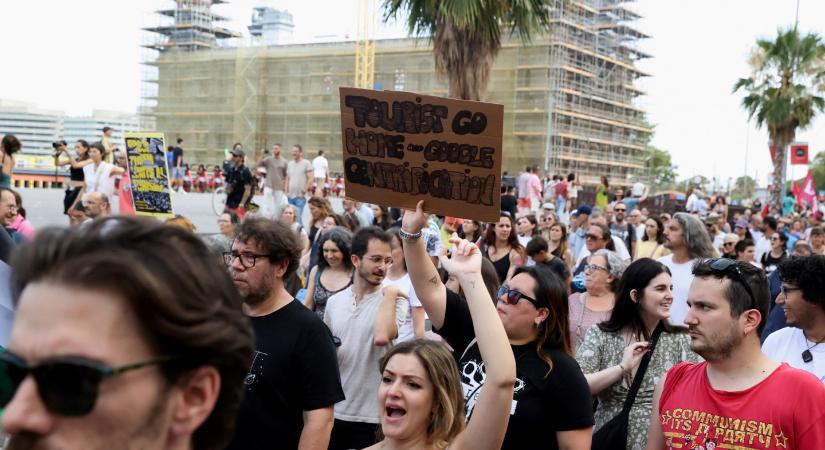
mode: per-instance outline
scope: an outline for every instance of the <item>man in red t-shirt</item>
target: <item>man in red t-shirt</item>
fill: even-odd
[[[747,262],[738,262],[726,259],[713,259],[700,262],[693,269],[694,278],[688,294],[689,311],[684,321],[689,327],[692,349],[706,360],[702,364],[684,363],[674,366],[659,383],[654,393],[647,450],[693,449],[710,450],[726,448],[747,449],[775,449],[802,450],[825,449],[825,386],[811,374],[771,360],[761,352],[759,338],[769,305],[769,287],[764,273]]]

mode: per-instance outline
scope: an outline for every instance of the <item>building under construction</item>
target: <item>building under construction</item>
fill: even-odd
[[[552,32],[536,37],[525,47],[518,39],[505,40],[495,60],[486,100],[504,105],[504,170],[514,174],[528,165],[537,165],[553,173],[576,172],[583,184],[597,183],[599,175],[608,175],[613,185],[626,185],[631,175],[643,175],[645,145],[651,132],[635,99],[644,94],[636,85],[639,78],[647,75],[635,68],[635,61],[648,56],[637,49],[635,43],[646,36],[630,26],[640,17],[619,0],[555,0],[552,9]],[[175,8],[159,12],[176,20],[172,25],[148,29],[163,38],[150,46],[159,52],[148,62],[143,112],[156,120],[156,127],[170,138],[183,137],[189,161],[217,163],[232,144],[241,141],[250,154],[280,142],[286,147],[299,142],[310,157],[318,149],[328,150],[333,170],[340,169],[341,140],[338,86],[352,86],[356,69],[356,45],[355,41],[285,45],[250,45],[222,48],[214,42],[235,35],[208,22],[191,30],[208,34],[208,46],[185,45],[175,30],[186,28],[186,15],[179,10],[196,7],[207,10],[218,1],[177,0]],[[437,77],[429,41],[412,39],[374,40],[374,85],[375,89],[409,91],[445,97],[446,83]]]

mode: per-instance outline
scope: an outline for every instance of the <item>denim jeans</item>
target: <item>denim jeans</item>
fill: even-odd
[[[306,204],[306,198],[302,196],[297,197],[289,197],[288,200],[289,204],[294,206],[296,210],[296,221],[302,225],[302,218],[303,210]]]

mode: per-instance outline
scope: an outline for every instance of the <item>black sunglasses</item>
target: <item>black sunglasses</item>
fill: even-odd
[[[747,309],[756,309],[756,303],[755,296],[750,286],[746,282],[739,268],[736,264],[736,261],[728,258],[717,258],[709,261],[709,266],[715,274],[724,275],[730,273],[734,273],[735,277],[743,286],[749,295],[751,302],[751,307]]]
[[[31,374],[36,382],[40,397],[49,412],[64,416],[82,416],[91,412],[94,408],[102,381],[136,369],[168,362],[175,358],[163,357],[114,368],[78,357],[65,357],[49,359],[36,365],[30,365],[20,357],[8,351],[0,352],[0,408],[6,408],[14,397],[19,387],[26,377]]]
[[[524,299],[533,304],[537,308],[539,308],[538,302],[534,299],[524,294],[517,290],[511,289],[506,285],[501,285],[498,291],[497,295],[500,300],[504,296],[503,302],[509,305],[517,305],[520,299]]]

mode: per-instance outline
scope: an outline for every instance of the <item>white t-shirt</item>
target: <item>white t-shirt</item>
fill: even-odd
[[[770,238],[763,235],[759,241],[756,241],[755,250],[755,257],[756,261],[761,261],[762,256],[766,253],[771,252],[771,243]]]
[[[770,358],[780,362],[785,362],[795,368],[804,370],[813,374],[825,385],[825,342],[818,345],[806,339],[801,329],[793,327],[786,327],[770,334],[762,345],[762,351]],[[813,358],[808,364],[803,361],[802,353],[808,348]]]
[[[101,162],[99,166],[95,167],[93,163],[83,167],[84,177],[86,188],[85,193],[99,192],[105,194],[109,197],[109,201],[112,202],[112,198],[114,191],[114,181],[110,175],[114,166],[106,162]]]
[[[328,160],[324,156],[320,155],[313,159],[312,164],[314,172],[314,178],[325,178],[328,170]]]
[[[720,251],[720,254],[723,246],[726,235],[725,233],[720,231],[720,233],[714,236],[712,236],[713,241],[712,246],[713,244],[714,248]]]
[[[643,183],[639,182],[632,184],[631,193],[632,197],[640,197],[644,194],[645,186]]]
[[[645,236],[646,232],[646,226],[644,223],[640,223],[640,224],[636,226],[636,236],[635,234],[636,241],[641,241],[643,236]]]
[[[395,341],[396,344],[411,340],[415,337],[412,319],[412,308],[422,308],[423,306],[417,296],[413,287],[408,273],[396,280],[391,280],[387,277],[382,281],[382,286],[394,285],[398,287],[400,291],[409,296],[409,309],[404,323],[398,331],[398,336]]]
[[[529,198],[529,182],[532,174],[528,172],[523,172],[517,180],[517,190],[519,198]]]
[[[684,325],[684,321],[689,309],[686,303],[690,286],[694,278],[692,271],[693,266],[696,260],[692,259],[684,263],[674,263],[672,254],[659,258],[658,261],[668,267],[672,274],[673,292],[673,303],[671,307],[670,322],[675,325]]]

